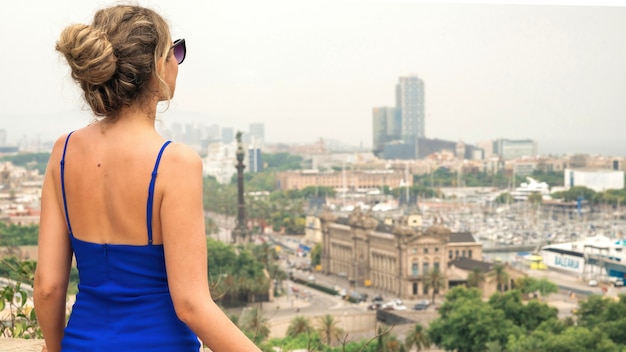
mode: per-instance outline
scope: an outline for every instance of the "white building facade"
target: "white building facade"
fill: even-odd
[[[611,189],[624,189],[624,171],[607,169],[572,169],[566,168],[564,171],[564,186],[568,189],[575,186],[583,186],[592,189],[597,192],[602,192]]]

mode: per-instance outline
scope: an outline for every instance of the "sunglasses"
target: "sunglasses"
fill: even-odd
[[[173,42],[173,44],[170,49],[173,50],[174,57],[175,57],[179,65],[184,61],[186,54],[186,48],[185,39],[178,39]]]

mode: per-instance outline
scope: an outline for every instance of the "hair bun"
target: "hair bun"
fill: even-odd
[[[74,79],[82,85],[86,84],[90,86],[95,86],[103,84],[112,78],[116,71],[116,67],[117,59],[112,44],[108,39],[103,31],[88,25],[80,24],[73,24],[64,29],[56,45],[56,50],[64,55],[71,69],[71,74]]]

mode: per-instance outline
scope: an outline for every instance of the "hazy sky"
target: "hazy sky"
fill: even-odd
[[[538,141],[540,153],[585,152],[626,156],[623,138],[626,125],[626,8],[613,1],[526,1],[454,2],[327,0],[148,0],[136,2],[154,8],[169,20],[174,38],[186,38],[189,53],[179,72],[176,96],[169,111],[160,116],[167,124],[196,118],[207,124],[217,124],[247,131],[249,123],[264,122],[267,142],[311,142],[321,138],[368,146],[372,145],[372,107],[395,105],[395,85],[401,75],[417,74],[425,83],[426,136],[470,143],[497,138],[531,138]],[[67,65],[53,49],[61,29],[72,23],[89,23],[96,9],[116,1],[37,0],[7,2],[0,13],[0,28],[4,41],[0,64],[1,90],[0,129],[6,129],[11,143],[24,134],[50,139],[90,122],[75,84],[69,79]]]

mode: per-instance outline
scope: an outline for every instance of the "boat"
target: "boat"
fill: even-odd
[[[540,182],[533,178],[529,176],[526,177],[527,182],[523,182],[510,193],[516,201],[526,201],[531,194],[536,193],[542,194],[541,195],[544,200],[551,199],[550,194],[550,190],[549,185],[545,182]]]

